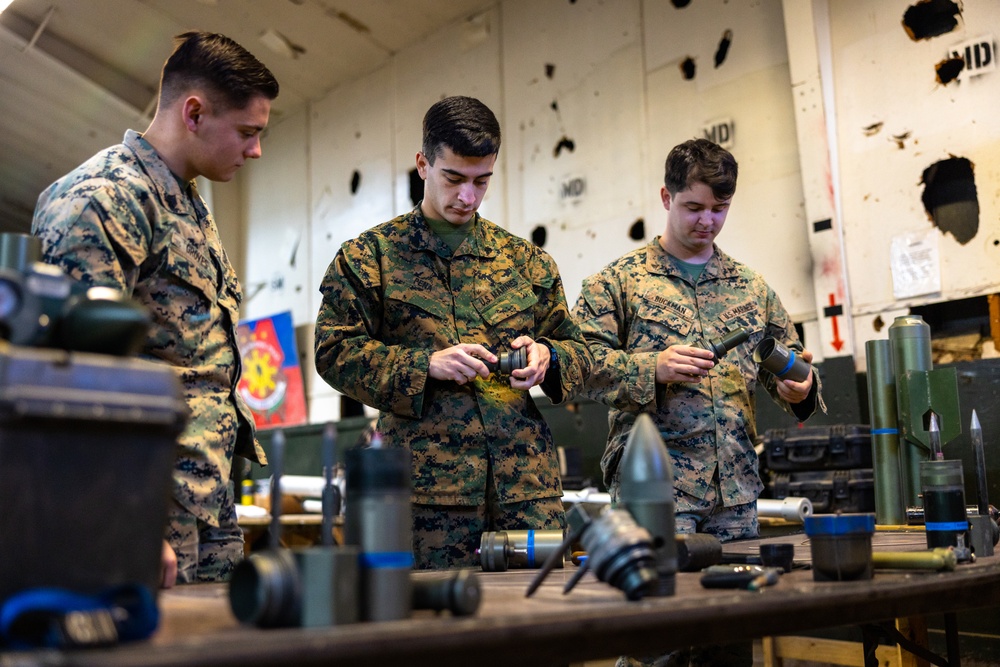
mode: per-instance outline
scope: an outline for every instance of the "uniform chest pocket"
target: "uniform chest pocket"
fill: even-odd
[[[679,343],[687,339],[694,325],[694,321],[671,309],[646,301],[642,301],[639,305],[633,325],[633,332],[637,335],[658,338],[669,338],[671,343]]]
[[[538,298],[528,282],[516,282],[499,286],[490,293],[479,295],[476,299],[475,306],[485,324],[491,327],[496,327],[502,324],[504,328],[521,330],[519,334],[524,333],[531,335],[534,327],[533,307],[537,304]]]
[[[175,299],[182,301],[192,301],[197,296],[204,298],[206,308],[218,299],[218,276],[211,270],[214,266],[210,258],[201,256],[175,242],[171,242],[167,249],[164,265],[165,273],[171,277],[172,305],[180,305]],[[187,307],[195,307],[195,303],[189,303]]]
[[[384,289],[385,304],[383,324],[384,328],[383,334],[387,343],[410,342],[423,339],[430,346],[435,334],[441,332],[451,316],[452,306],[449,294],[443,289],[436,290],[415,288],[413,283],[405,283],[390,282]]]

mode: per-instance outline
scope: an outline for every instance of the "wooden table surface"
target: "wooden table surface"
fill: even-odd
[[[744,640],[769,635],[1000,605],[1000,557],[994,555],[945,573],[877,570],[872,580],[851,582],[814,582],[811,571],[802,569],[783,575],[777,584],[758,591],[702,588],[699,573],[678,573],[675,596],[628,602],[622,593],[588,574],[568,596],[561,592],[576,567],[554,571],[531,599],[523,595],[536,570],[478,573],[483,590],[483,602],[475,617],[459,618],[420,611],[408,620],[312,629],[261,630],[239,626],[229,610],[227,586],[221,584],[178,587],[161,593],[162,627],[151,641],[100,651],[46,652],[0,656],[0,665],[82,665],[108,667],[119,665],[202,665],[251,667],[258,665],[454,665],[497,666],[560,665],[624,654],[648,654],[684,646]],[[874,534],[874,549],[899,551],[923,548],[923,535]],[[767,540],[796,543],[797,559],[808,558],[808,541],[804,535]],[[759,542],[727,545],[727,553],[755,553]]]

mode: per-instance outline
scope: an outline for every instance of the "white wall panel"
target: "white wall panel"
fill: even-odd
[[[478,98],[495,113],[501,125],[502,134],[509,130],[503,114],[500,75],[500,14],[495,8],[475,16],[455,23],[431,35],[417,46],[400,52],[394,60],[395,69],[394,126],[393,130],[395,165],[395,214],[401,214],[413,208],[409,193],[409,172],[415,168],[415,157],[421,146],[423,116],[434,103],[448,96],[463,95]],[[505,185],[505,135],[500,156],[486,196],[480,209],[481,215],[506,228]]]
[[[702,128],[712,119],[732,119],[734,128],[733,153],[740,166],[738,185],[726,226],[716,241],[724,251],[760,272],[778,294],[789,313],[799,322],[817,317],[796,139],[794,118],[780,3],[776,0],[755,3],[697,3],[678,11],[668,3],[647,2],[644,6],[647,60],[652,69],[646,76],[649,124],[649,151],[646,216],[650,237],[664,232],[666,215],[657,193],[663,182],[663,164],[669,149],[683,141],[703,135]],[[733,41],[726,59],[717,70],[711,65],[719,37],[724,29],[733,29]],[[684,79],[677,62],[700,49],[706,53],[692,80]]]
[[[646,71],[654,71],[663,67],[673,67],[678,73],[681,62],[690,57],[695,61],[695,76],[688,87],[701,90],[738,79],[749,73],[771,68],[787,61],[786,46],[780,0],[700,0],[682,8],[675,8],[673,3],[661,0],[643,0],[643,21]],[[726,30],[732,30],[732,40],[722,66],[714,67],[715,55]]]
[[[269,128],[267,137],[262,141],[262,158],[246,164],[243,183],[246,200],[246,276],[243,282],[245,296],[242,317],[252,319],[290,310],[296,324],[312,317],[309,298],[309,236],[307,169],[307,114],[303,111],[286,118]]]
[[[504,32],[504,88],[507,122],[506,156],[509,176],[511,230],[529,240],[537,227],[546,230],[544,247],[557,261],[571,305],[579,295],[581,280],[640,243],[628,237],[630,228],[642,214],[642,166],[644,118],[639,2],[604,3],[591,0],[569,3],[562,0],[515,0],[502,4]],[[572,181],[584,186],[574,196]]]
[[[342,244],[367,229],[393,217],[393,185],[391,68],[386,67],[365,78],[337,88],[324,98],[311,105],[310,144],[310,164],[312,225],[311,242],[310,315],[306,324],[311,348],[313,326],[321,301],[319,287],[328,267]],[[340,414],[340,395],[316,374],[311,349],[308,364],[303,370],[309,386],[310,423],[339,419]],[[358,176],[356,190],[354,186],[355,171]]]
[[[956,30],[930,39],[913,42],[900,23],[911,2],[899,1],[873,3],[853,0],[830,2],[830,17],[838,115],[840,160],[849,281],[855,313],[877,313],[895,308],[997,292],[1000,281],[996,268],[1000,252],[1000,125],[995,120],[1000,99],[1000,70],[944,85],[935,80],[935,67],[955,45],[984,34],[995,36],[1000,25],[1000,5],[989,0],[966,0]],[[978,234],[963,246],[952,234],[940,233],[941,292],[901,300],[894,298],[889,249],[894,236],[934,229],[921,201],[923,170],[951,155],[968,158],[974,165],[980,211]]]

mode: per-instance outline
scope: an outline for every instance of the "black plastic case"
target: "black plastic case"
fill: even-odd
[[[807,426],[791,429],[771,429],[765,432],[763,442],[767,468],[774,472],[813,471],[818,470],[842,470],[872,467],[872,458],[870,429],[869,425],[852,425],[839,424],[824,426]]]
[[[778,500],[788,497],[807,498],[812,502],[814,514],[834,513],[839,511],[847,513],[875,512],[873,470],[869,469],[795,472],[775,474],[770,485],[772,496]]]
[[[189,415],[176,374],[167,366],[143,360],[15,346],[0,342],[0,602],[22,589],[54,586],[84,593],[96,593],[120,584],[141,584],[157,591],[166,513],[171,492],[176,443]]]

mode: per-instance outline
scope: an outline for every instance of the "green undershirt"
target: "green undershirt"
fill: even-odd
[[[688,262],[675,257],[674,258],[681,268],[683,273],[690,279],[692,283],[697,283],[708,262],[699,264]]]
[[[461,225],[455,225],[445,220],[435,220],[425,216],[425,219],[431,231],[448,245],[453,253],[462,243],[467,237],[472,230],[475,222],[475,216],[467,222]]]

